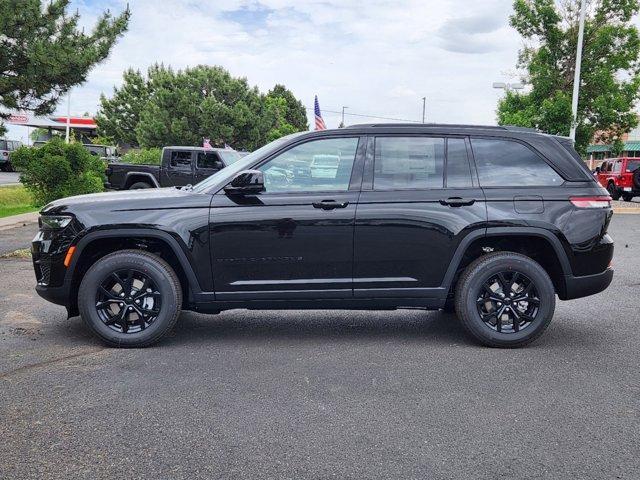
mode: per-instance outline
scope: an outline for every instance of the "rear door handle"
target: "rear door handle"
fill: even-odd
[[[440,204],[453,207],[469,206],[475,203],[475,199],[471,198],[449,197],[449,198],[439,200]]]
[[[317,208],[325,210],[330,210],[338,208],[346,208],[350,202],[339,202],[332,200],[324,200],[320,202],[315,202],[312,204],[314,208]]]

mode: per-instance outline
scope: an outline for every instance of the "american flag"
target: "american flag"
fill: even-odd
[[[203,138],[203,146],[204,150],[211,150],[213,149],[210,143],[210,139],[208,138]]]
[[[325,130],[326,126],[324,121],[321,115],[318,99],[317,94],[315,97],[314,107],[315,117],[315,130]]]

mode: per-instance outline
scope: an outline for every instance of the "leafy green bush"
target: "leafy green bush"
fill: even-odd
[[[101,192],[104,188],[105,170],[103,162],[97,157],[92,155],[79,143],[66,144],[62,139],[55,138],[38,148],[22,147],[12,153],[12,162],[21,173],[20,180],[32,195],[35,205],[40,206],[57,199],[73,195]]]
[[[160,165],[161,161],[161,154],[162,150],[159,148],[151,148],[145,149],[131,150],[124,155],[122,157],[121,161],[124,163],[137,164],[156,165]]]

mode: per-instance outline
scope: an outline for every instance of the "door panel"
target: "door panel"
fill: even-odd
[[[215,291],[217,299],[268,298],[346,298],[352,295],[353,232],[357,195],[357,191],[325,194],[313,194],[258,195],[251,197],[230,197],[224,194],[214,196],[211,213],[210,228]],[[324,200],[330,200],[347,205],[343,208],[326,209],[314,207],[313,203],[320,203]]]
[[[467,234],[486,225],[486,211],[483,192],[478,188],[396,192],[366,191],[361,194],[356,215],[354,269],[354,294],[359,297],[386,296],[412,297],[419,296],[431,296],[431,289],[440,287],[448,267],[457,247]],[[454,197],[474,202],[470,205],[456,206],[444,205],[439,201]]]
[[[353,185],[354,172],[362,168],[364,143],[356,137],[340,137],[314,140],[300,143],[254,167],[264,172],[265,191],[259,194],[243,195],[220,193],[214,196],[210,216],[210,230],[212,250],[212,269],[217,300],[247,299],[291,299],[352,298],[353,242],[355,215],[360,185]]]
[[[174,150],[165,149],[164,155],[168,156],[167,162],[162,164],[167,164],[166,173],[168,184],[162,186],[183,186],[194,183],[193,172],[193,166],[194,160],[192,151]]]

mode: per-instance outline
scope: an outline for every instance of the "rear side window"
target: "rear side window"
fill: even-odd
[[[444,138],[422,137],[377,137],[375,141],[374,178],[373,190],[391,190],[412,189],[443,188],[443,177],[445,142]]]
[[[514,141],[491,139],[476,139],[471,140],[481,186],[554,186],[563,184],[563,179],[536,153],[524,145]]]
[[[191,170],[191,151],[172,151],[170,159],[170,167],[181,170]]]

